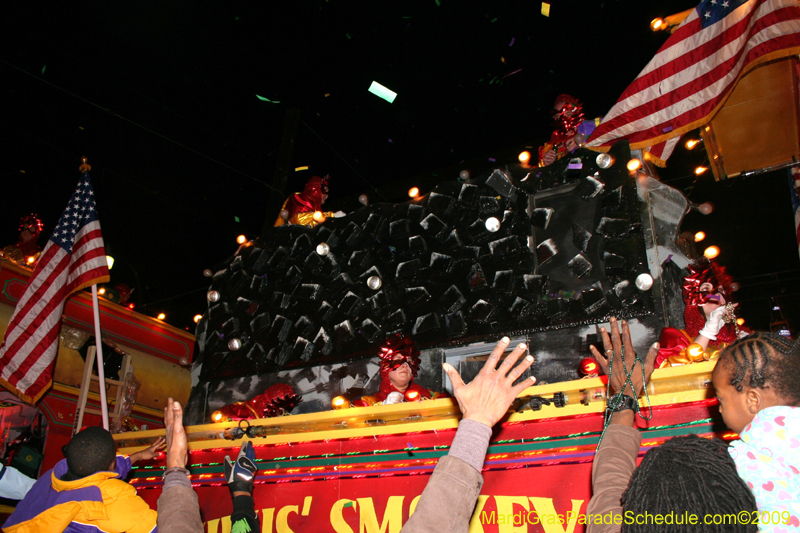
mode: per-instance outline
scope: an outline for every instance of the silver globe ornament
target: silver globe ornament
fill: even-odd
[[[237,338],[232,338],[228,343],[228,349],[232,351],[236,351],[240,349],[242,345],[241,341]]]
[[[499,219],[495,217],[488,217],[485,222],[485,226],[487,230],[493,233],[498,231],[501,226]]]
[[[207,293],[207,297],[208,301],[213,303],[219,301],[221,297],[221,293],[215,290],[212,290]]]
[[[316,253],[321,256],[326,256],[330,252],[330,248],[328,244],[324,242],[320,243],[316,246]]]
[[[363,205],[368,205],[369,201],[369,199],[367,195],[366,194],[362,194],[358,197],[358,201]]]
[[[636,287],[641,291],[647,291],[651,289],[654,281],[651,275],[647,273],[643,273],[638,275],[635,281]]]
[[[607,169],[611,167],[615,162],[614,157],[607,153],[600,153],[596,158],[596,162],[599,167],[603,169]]]
[[[380,277],[376,276],[372,275],[374,276],[370,276],[367,280],[367,285],[370,289],[375,290],[379,290],[382,285],[382,281]]]

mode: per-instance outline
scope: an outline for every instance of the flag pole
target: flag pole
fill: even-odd
[[[93,283],[92,288],[93,309],[95,333],[96,353],[97,369],[99,384],[100,403],[102,420],[104,429],[109,430],[108,407],[106,397],[106,386],[104,372],[101,331],[100,327],[99,306],[97,285]]]

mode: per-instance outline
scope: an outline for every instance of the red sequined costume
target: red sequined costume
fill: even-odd
[[[44,227],[42,221],[34,214],[32,214],[21,218],[19,228],[19,240],[16,244],[6,246],[0,250],[0,257],[24,267],[33,269],[41,253],[42,249],[36,242]]]
[[[282,383],[276,383],[268,388],[262,393],[245,402],[238,402],[226,405],[211,416],[215,422],[229,420],[243,420],[259,418],[268,418],[288,414],[302,399],[289,385]]]
[[[314,220],[313,216],[315,212],[321,212],[326,218],[334,216],[333,212],[322,212],[322,205],[324,201],[323,195],[327,195],[329,190],[329,179],[327,175],[323,178],[316,176],[309,179],[304,188],[303,192],[290,195],[283,205],[281,211],[285,210],[289,213],[286,219],[279,215],[274,225],[275,227],[287,224],[298,224],[312,227],[316,226],[319,222]]]
[[[725,268],[704,259],[688,267],[689,273],[684,279],[682,290],[685,307],[684,312],[685,330],[668,327],[663,329],[659,340],[660,348],[655,361],[655,367],[659,368],[698,362],[708,359],[713,353],[738,340],[734,324],[725,324],[717,335],[716,341],[711,342],[703,355],[691,357],[687,352],[686,348],[693,343],[706,322],[700,310],[702,306],[714,298],[714,295],[721,294],[730,303],[732,277],[725,272]],[[711,285],[711,289],[701,291],[700,287],[707,283]]]
[[[573,138],[577,132],[579,126],[583,123],[584,115],[582,108],[583,104],[576,98],[566,94],[562,94],[555,101],[553,115],[553,122],[554,128],[549,141],[539,148],[539,166],[545,166],[544,159],[544,155],[551,150],[555,150],[557,160],[565,156],[568,152],[567,145],[567,141]]]

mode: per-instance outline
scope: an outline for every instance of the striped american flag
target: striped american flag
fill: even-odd
[[[764,62],[800,53],[800,6],[796,0],[703,0],[687,17],[623,94],[593,133],[586,145],[599,148],[609,147],[619,140],[628,139],[632,149],[645,149],[662,165],[672,153],[681,135],[708,123],[720,109],[742,75]]]
[[[35,403],[50,386],[58,348],[62,311],[66,298],[74,292],[91,285],[109,281],[109,275],[102,236],[96,211],[94,193],[88,172],[84,172],[79,183],[40,257],[26,289],[10,320],[0,352],[0,383],[25,401]]]

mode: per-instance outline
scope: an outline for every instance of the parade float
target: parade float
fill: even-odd
[[[493,436],[484,472],[486,482],[472,521],[474,531],[515,531],[512,516],[521,512],[542,531],[579,531],[590,494],[591,459],[603,428],[606,394],[604,379],[586,358],[600,328],[612,315],[629,320],[637,351],[644,352],[666,326],[682,327],[681,268],[689,264],[677,238],[682,217],[692,207],[681,193],[656,180],[646,166],[629,171],[627,162],[640,159],[622,142],[605,155],[582,149],[548,167],[496,169],[476,178],[442,183],[427,195],[399,204],[373,204],[315,227],[282,226],[243,246],[212,274],[208,295],[209,306],[197,329],[199,353],[193,367],[193,387],[186,410],[192,478],[208,532],[229,531],[231,506],[222,466],[225,455],[234,455],[244,438],[254,441],[258,467],[254,496],[263,531],[398,531],[415,506],[438,457],[447,453],[460,417],[456,402],[450,398],[357,407],[350,405],[379,389],[379,347],[397,332],[410,337],[422,351],[416,383],[438,392],[450,388],[440,364],[450,362],[468,380],[479,370],[497,340],[504,335],[529,344],[539,384],[526,390]],[[645,422],[643,451],[672,436],[689,433],[734,436],[724,431],[709,384],[713,361],[657,370],[648,388],[651,419]],[[248,416],[244,406],[281,383],[297,397],[282,416]],[[130,482],[154,506],[161,490],[160,464],[136,465]],[[156,440],[160,430],[115,435],[123,452],[130,453]]]

